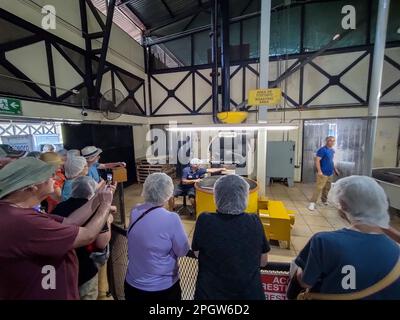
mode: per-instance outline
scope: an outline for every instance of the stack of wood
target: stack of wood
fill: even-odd
[[[168,175],[172,178],[174,179],[176,175],[176,169],[174,165],[166,164],[153,164],[149,163],[146,159],[139,159],[141,160],[137,160],[136,166],[137,174],[137,179],[139,183],[144,183],[144,182],[148,175],[152,173],[160,172],[164,173]]]

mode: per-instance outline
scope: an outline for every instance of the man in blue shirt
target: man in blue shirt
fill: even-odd
[[[311,212],[315,210],[318,199],[321,194],[321,200],[323,204],[327,205],[327,197],[330,189],[334,174],[340,175],[333,162],[335,152],[333,148],[335,144],[335,137],[329,135],[326,139],[326,144],[318,150],[316,154],[315,161],[317,172],[317,179],[316,188],[311,199],[310,204],[308,208]]]
[[[199,181],[204,177],[206,173],[216,173],[221,172],[225,170],[224,168],[212,168],[206,169],[200,167],[201,160],[196,158],[192,158],[190,162],[190,166],[183,169],[182,174],[181,182],[175,189],[174,193],[174,197],[183,196],[188,196],[190,200],[193,207],[195,207],[195,191],[194,184]],[[173,197],[170,203],[171,211],[174,205],[173,202]]]
[[[81,151],[82,156],[87,160],[88,166],[89,167],[88,176],[92,177],[98,184],[101,180],[98,170],[111,169],[118,167],[126,167],[126,164],[124,162],[110,163],[99,163],[100,155],[102,153],[102,149],[98,148],[94,146],[88,146],[84,148]]]

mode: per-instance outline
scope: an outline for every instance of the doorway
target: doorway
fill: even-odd
[[[103,151],[100,162],[104,163],[113,162],[125,162],[127,165],[128,181],[124,183],[124,187],[126,187],[136,182],[137,182],[133,138],[133,133],[132,126],[124,125],[110,125],[88,124],[62,124],[62,131],[64,146],[67,150],[72,149],[78,149],[80,150],[86,146],[93,145],[102,149]]]
[[[324,145],[326,136],[333,136],[336,138],[335,155],[335,164],[341,173],[341,177],[361,174],[365,149],[365,144],[367,125],[367,120],[354,118],[355,119],[304,120],[303,133],[303,154],[302,181],[306,183],[315,182],[316,178],[314,159],[317,150]]]

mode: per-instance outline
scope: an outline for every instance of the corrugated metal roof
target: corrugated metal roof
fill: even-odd
[[[141,31],[147,31],[147,35],[152,34],[154,29],[158,29],[154,36],[165,35],[166,32],[174,33],[180,31],[181,26],[185,27],[189,22],[191,28],[198,26],[209,24],[209,19],[211,0],[117,0],[117,9],[114,14],[114,22],[134,38],[139,39],[141,35]],[[230,2],[230,17],[233,17],[251,12],[258,11],[260,7],[261,0],[223,0]],[[91,0],[98,10],[106,15],[106,4],[107,0]],[[273,0],[274,5],[285,3],[287,0]]]
[[[143,22],[147,29],[151,29],[163,25],[174,22],[180,19],[191,16],[202,10],[203,6],[207,5],[210,1],[206,0],[130,0],[123,0],[122,2],[127,4],[122,5],[128,8]]]
[[[131,10],[124,6],[117,6],[114,13],[113,22],[133,38],[141,44],[141,38],[142,32],[145,28],[142,22],[133,14]],[[94,5],[99,11],[105,15],[107,14],[106,0],[91,0]],[[121,1],[117,1],[117,5],[118,3]]]

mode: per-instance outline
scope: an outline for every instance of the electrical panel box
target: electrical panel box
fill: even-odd
[[[266,176],[267,185],[269,184],[271,178],[287,178],[288,186],[291,187],[294,185],[293,178],[294,180],[295,146],[295,141],[269,141],[267,145],[267,153]]]

